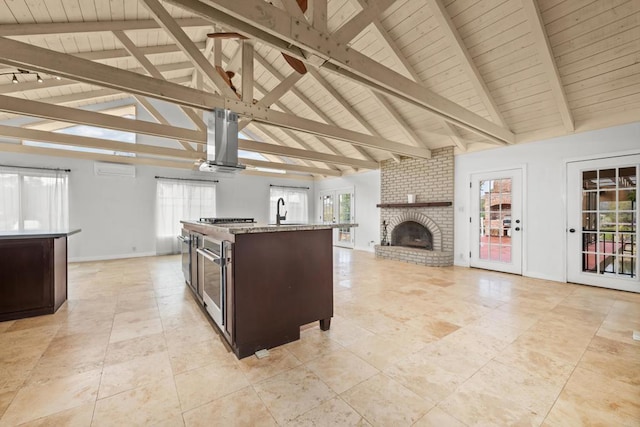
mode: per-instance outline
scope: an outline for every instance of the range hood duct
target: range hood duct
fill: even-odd
[[[200,171],[227,173],[236,173],[245,169],[247,167],[238,163],[238,115],[232,111],[220,108],[216,108],[212,111],[205,111],[203,118],[207,126],[207,160],[200,165]]]

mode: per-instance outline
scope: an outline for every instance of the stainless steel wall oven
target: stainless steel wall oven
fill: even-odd
[[[205,308],[216,324],[220,327],[221,331],[225,332],[227,276],[230,271],[231,257],[231,242],[218,240],[205,236],[202,239],[202,245],[197,249],[198,257],[198,280],[202,289]]]

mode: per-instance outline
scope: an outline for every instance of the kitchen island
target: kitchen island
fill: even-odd
[[[227,224],[209,225],[194,221],[182,221],[183,227],[191,233],[193,239],[200,239],[199,247],[215,242],[228,249],[222,250],[217,265],[221,267],[221,273],[207,274],[208,257],[197,256],[198,269],[197,280],[205,282],[193,289],[204,289],[204,295],[212,286],[212,281],[221,283],[221,291],[216,293],[221,299],[220,316],[211,316],[239,359],[254,354],[257,350],[268,349],[300,338],[300,326],[319,320],[322,331],[329,329],[333,311],[333,228],[354,227],[358,224],[309,224],[299,225]],[[203,298],[204,304],[211,303],[211,299]],[[206,256],[206,248],[197,251]]]
[[[46,314],[54,314],[67,298],[67,240],[68,236],[78,233],[79,229],[70,230],[44,231],[8,231],[0,232],[0,321],[10,320]]]

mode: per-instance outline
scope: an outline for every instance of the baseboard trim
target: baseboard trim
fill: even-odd
[[[77,257],[69,258],[67,262],[80,262],[103,261],[121,259],[143,257],[148,257],[158,255],[154,252],[137,252],[135,253],[124,254],[112,255],[94,256],[84,257]]]

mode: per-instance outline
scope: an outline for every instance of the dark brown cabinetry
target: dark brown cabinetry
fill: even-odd
[[[185,228],[193,233],[198,232],[229,246],[230,250],[225,255],[222,285],[224,298],[223,321],[215,322],[238,358],[247,357],[259,350],[271,348],[299,339],[301,326],[318,320],[322,329],[328,330],[333,313],[333,260],[331,228],[307,230],[239,233],[225,233],[218,227],[210,227],[183,222]],[[200,288],[207,285],[199,283]]]
[[[51,238],[22,238],[0,239],[0,321],[15,319],[53,313],[63,304],[67,297],[67,237],[65,235]]]

